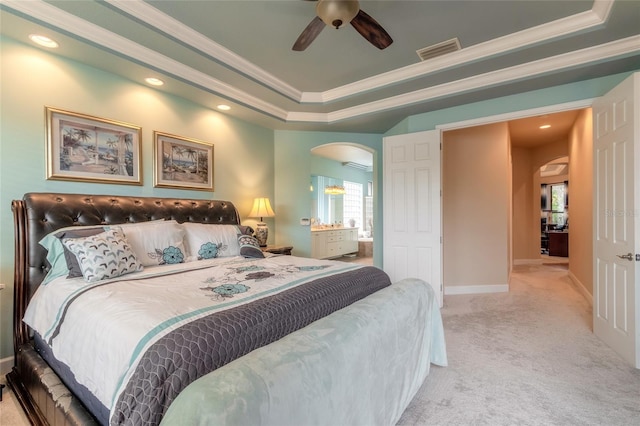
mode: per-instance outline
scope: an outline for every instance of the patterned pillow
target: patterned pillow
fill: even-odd
[[[167,221],[157,221],[134,223],[119,225],[111,227],[111,229],[121,229],[135,254],[143,266],[150,266],[168,264],[182,263],[186,260],[187,254],[184,244],[184,230],[182,226],[172,219]]]
[[[115,277],[130,273],[139,271],[143,269],[121,231],[117,229],[112,229],[102,233],[84,238],[62,239],[63,245],[76,255],[85,281],[89,282],[93,282]]]
[[[185,240],[190,256],[198,260],[220,257],[236,256],[240,255],[240,249],[237,238],[240,231],[239,227],[235,225],[226,225],[195,223],[185,222],[182,225],[185,230]]]
[[[101,227],[92,227],[88,228],[80,227],[77,229],[69,229],[57,233],[54,235],[62,241],[63,239],[80,238],[96,235],[105,231],[105,229]],[[83,274],[77,259],[76,255],[64,247],[64,256],[68,270],[67,278],[81,277]]]
[[[104,227],[88,226],[80,226],[76,225],[58,229],[48,234],[39,241],[40,245],[47,250],[46,260],[48,261],[47,273],[41,285],[46,285],[54,279],[63,276],[68,276],[70,272],[68,264],[65,257],[68,252],[58,235],[64,232],[73,230],[75,232],[80,230],[89,228],[94,229],[98,228],[99,232],[104,232]],[[76,256],[70,253],[74,260]],[[77,235],[85,237],[89,235]],[[82,276],[81,271],[79,276]]]
[[[244,235],[240,234],[238,237],[238,241],[240,248],[240,254],[246,258],[263,258],[265,257],[261,249],[258,241],[255,237],[248,235]]]

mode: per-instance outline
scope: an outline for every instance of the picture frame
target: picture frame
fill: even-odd
[[[136,185],[142,185],[141,156],[141,127],[126,123],[46,106],[45,113],[47,153],[47,162],[46,167],[47,179],[57,180]]]
[[[214,191],[214,144],[158,131],[154,131],[154,187],[171,188]]]

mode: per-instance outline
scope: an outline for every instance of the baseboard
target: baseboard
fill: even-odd
[[[543,263],[543,259],[539,258],[535,259],[514,259],[513,261],[513,265],[520,265],[537,264],[541,264]]]
[[[11,356],[6,358],[0,359],[0,376],[4,376],[10,372],[14,364],[14,356]]]
[[[503,284],[501,285],[484,285],[462,286],[444,286],[444,295],[451,295],[474,294],[494,293],[509,292],[509,284]]]
[[[592,307],[593,305],[593,295],[589,293],[585,286],[582,283],[570,270],[568,273],[569,278],[576,287],[579,293],[589,302]]]

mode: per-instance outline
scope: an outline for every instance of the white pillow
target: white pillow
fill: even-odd
[[[80,267],[85,281],[92,282],[115,277],[142,270],[142,266],[138,261],[121,231],[117,229],[111,229],[102,233],[84,238],[75,238],[63,239],[62,242],[67,249],[76,255]]]
[[[240,255],[240,247],[238,241],[239,227],[235,225],[206,224],[186,222],[182,224],[185,230],[185,241],[190,255],[194,260],[198,260],[222,257],[236,256]]]
[[[133,251],[143,266],[149,266],[165,264],[183,263],[187,258],[188,254],[185,249],[184,240],[184,228],[174,220],[162,221],[155,221],[125,224],[113,226],[110,229],[120,228],[123,232]]]

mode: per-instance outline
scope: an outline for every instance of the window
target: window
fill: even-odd
[[[344,226],[350,227],[353,222],[353,226],[362,229],[363,213],[363,185],[359,183],[344,181],[344,185],[346,193],[344,194],[343,205],[343,210]]]
[[[551,219],[551,223],[556,224],[556,226],[564,226],[565,222],[565,184],[551,184],[551,211],[552,211],[550,219]]]
[[[541,189],[541,204],[542,210],[547,212],[548,224],[553,225],[558,229],[566,226],[568,202],[568,182],[566,181],[561,183],[547,184],[542,184]]]

